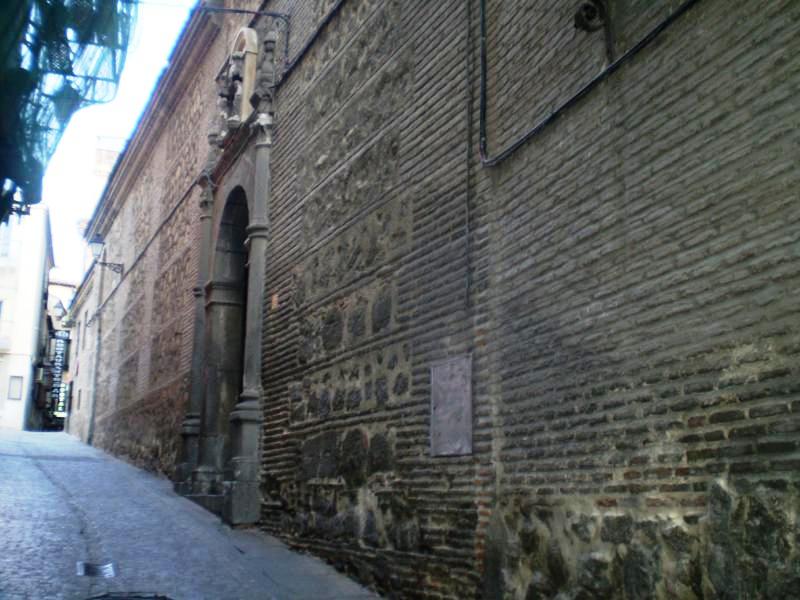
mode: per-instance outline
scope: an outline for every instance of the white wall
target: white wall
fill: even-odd
[[[48,217],[46,207],[32,207],[31,214],[20,218],[12,216],[7,224],[0,225],[0,300],[3,304],[0,316],[0,427],[19,429],[24,428],[31,406],[33,383],[33,366],[36,360],[37,343],[42,322],[43,300],[47,276],[46,265],[48,258]],[[13,375],[23,377],[22,400],[8,399],[10,379]]]

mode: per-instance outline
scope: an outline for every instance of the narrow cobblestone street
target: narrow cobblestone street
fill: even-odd
[[[233,530],[195,504],[173,493],[169,482],[121,462],[62,433],[22,433],[0,429],[0,600],[81,599],[107,593],[119,594],[136,592],[166,596],[172,599],[364,599],[377,597],[315,558],[293,552],[278,540],[256,531]],[[77,576],[76,562],[113,563],[117,576],[110,578]]]

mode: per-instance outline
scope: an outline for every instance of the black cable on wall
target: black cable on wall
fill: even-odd
[[[636,44],[585,85],[581,89],[533,127],[493,156],[488,149],[487,132],[487,74],[488,70],[487,55],[486,0],[480,0],[480,96],[479,119],[479,148],[481,164],[486,167],[493,167],[505,160],[521,147],[589,93],[624,64],[629,61],[652,42],[664,31],[690,10],[695,5],[701,0],[686,0],[678,8],[651,30]]]

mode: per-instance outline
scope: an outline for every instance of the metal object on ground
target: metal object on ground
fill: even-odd
[[[76,562],[76,570],[78,576],[109,578],[115,577],[116,571],[113,563],[91,563],[80,561]]]
[[[115,592],[113,593],[106,593],[90,597],[85,600],[173,600],[167,596],[155,593],[129,592]]]

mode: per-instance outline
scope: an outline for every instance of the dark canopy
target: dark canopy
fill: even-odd
[[[13,212],[26,212],[26,206],[40,201],[44,170],[72,114],[81,107],[113,99],[123,66],[136,12],[136,0],[11,0],[0,4],[0,156],[0,222]]]

